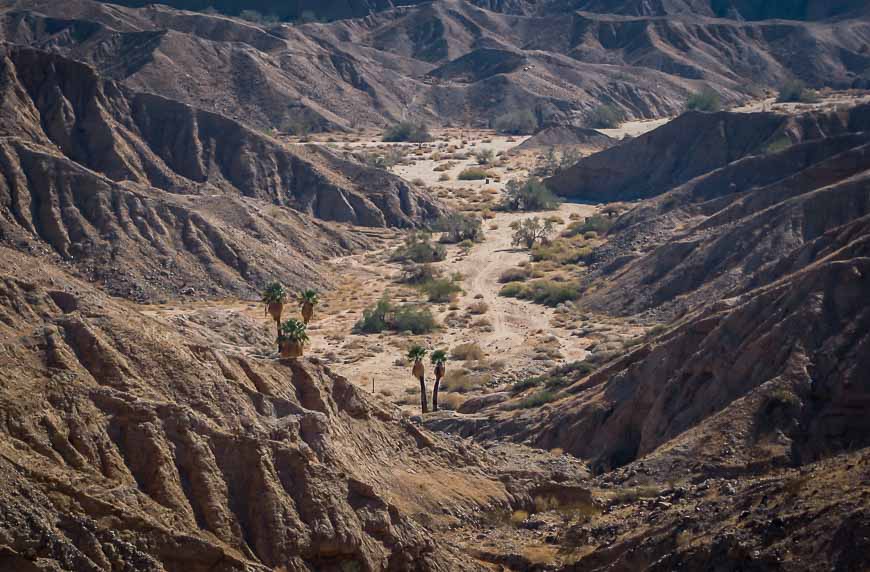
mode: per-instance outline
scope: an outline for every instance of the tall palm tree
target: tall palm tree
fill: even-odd
[[[425,369],[422,361],[427,353],[426,349],[418,345],[414,345],[409,350],[407,355],[408,359],[413,360],[412,375],[419,379],[421,388],[421,405],[422,413],[428,413],[428,401],[426,393],[425,380]]]
[[[297,358],[303,356],[304,345],[309,342],[309,338],[306,325],[302,321],[294,319],[289,319],[281,324],[278,339],[278,343],[282,358]]]
[[[299,294],[298,298],[301,308],[301,314],[306,325],[308,324],[313,316],[315,306],[319,303],[318,293],[314,290],[308,288]]]
[[[430,360],[434,367],[435,381],[433,389],[433,398],[432,403],[433,407],[433,411],[438,411],[438,393],[441,379],[443,378],[446,370],[447,352],[443,350],[435,350],[430,356]]]
[[[284,305],[287,299],[287,292],[285,288],[280,282],[275,281],[268,284],[263,293],[262,297],[262,301],[265,305],[265,315],[270,315],[276,323],[276,327],[280,335],[281,319]]]

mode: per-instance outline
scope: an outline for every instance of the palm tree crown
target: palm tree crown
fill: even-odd
[[[419,361],[423,359],[427,353],[428,353],[426,349],[418,345],[413,345],[409,350],[407,355],[408,359],[415,361]]]
[[[287,319],[280,327],[279,339],[281,339],[296,343],[303,344],[307,343],[309,339],[306,325],[302,321],[294,319]]]
[[[436,350],[430,355],[430,359],[431,363],[437,365],[446,363],[447,359],[447,352],[443,350]]]
[[[318,292],[312,289],[307,289],[299,293],[299,300],[300,304],[309,304],[313,306],[319,304],[319,297]]]
[[[283,304],[286,300],[287,296],[287,292],[284,286],[279,282],[275,281],[268,284],[263,293],[262,302],[266,304]]]

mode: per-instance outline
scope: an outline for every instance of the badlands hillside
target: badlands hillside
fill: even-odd
[[[0,571],[701,571],[866,572],[870,567],[870,94],[870,15],[864,1],[649,0],[203,1],[0,0]]]

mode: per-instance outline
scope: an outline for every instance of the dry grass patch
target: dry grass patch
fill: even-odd
[[[451,351],[450,355],[452,360],[469,361],[478,361],[484,359],[485,354],[481,347],[477,343],[469,342],[454,347]]]

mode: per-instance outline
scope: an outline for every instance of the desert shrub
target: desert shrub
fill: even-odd
[[[599,215],[593,215],[582,222],[578,221],[569,224],[565,231],[561,235],[567,238],[591,232],[595,232],[596,236],[607,232],[613,224],[612,220],[606,217]]]
[[[440,245],[431,243],[431,234],[423,232],[411,232],[406,237],[404,244],[397,248],[391,256],[391,260],[396,261],[407,261],[419,263],[428,263],[440,261],[446,259],[446,251],[444,247]]]
[[[499,282],[503,284],[514,282],[521,282],[526,280],[529,278],[531,271],[527,268],[511,268],[503,271],[499,278]]]
[[[531,378],[527,378],[519,380],[513,383],[510,390],[514,395],[521,393],[526,390],[540,385],[541,383],[540,378],[536,377]]]
[[[239,12],[239,17],[246,20],[260,24],[271,24],[279,21],[278,17],[273,14],[263,14],[255,10],[246,9]]]
[[[494,151],[491,149],[481,149],[475,153],[475,157],[478,164],[486,166],[491,164],[494,161],[495,155]]]
[[[489,307],[487,303],[483,301],[478,301],[473,303],[469,306],[467,310],[469,314],[476,315],[481,315],[487,313],[489,309]]]
[[[547,240],[553,233],[555,229],[552,221],[546,220],[542,221],[539,217],[533,217],[519,222],[514,228],[514,232],[512,236],[512,246],[521,246],[530,249],[540,242]]]
[[[450,175],[446,173],[442,173],[437,180],[441,182],[448,181],[450,180]]]
[[[423,264],[414,264],[406,266],[403,270],[402,282],[414,285],[419,285],[436,279],[441,276],[441,271],[430,264],[425,263]]]
[[[481,347],[476,343],[471,342],[467,343],[461,344],[451,349],[450,358],[456,360],[468,361],[471,360],[479,360],[483,359],[485,355]]]
[[[453,411],[459,408],[465,400],[465,398],[455,393],[447,393],[439,396],[439,409]]]
[[[534,133],[539,128],[539,123],[535,115],[531,112],[527,110],[519,110],[504,114],[495,119],[493,123],[494,129],[500,133],[512,135],[521,135]]]
[[[442,382],[445,391],[450,392],[463,393],[474,390],[487,383],[492,379],[491,373],[483,372],[471,372],[463,368],[448,369],[448,370]]]
[[[363,317],[354,325],[353,332],[358,333],[380,333],[387,330],[404,331],[410,331],[416,334],[430,333],[438,327],[435,320],[428,308],[417,305],[409,304],[401,306],[394,305],[388,298],[384,297],[376,303],[363,311]]]
[[[425,187],[426,185],[425,181],[421,178],[416,178],[412,180],[412,184],[419,187]]]
[[[525,284],[511,283],[504,286],[500,292],[500,296],[520,298],[533,301],[533,302],[549,306],[556,306],[564,302],[575,300],[580,297],[579,289],[575,284],[567,283],[561,283],[549,280],[536,280]]]
[[[354,155],[358,161],[369,166],[382,169],[387,169],[401,163],[404,159],[404,153],[400,148],[392,147],[381,152],[365,152]]]
[[[617,128],[624,119],[624,114],[616,107],[612,105],[602,105],[588,112],[586,119],[586,126],[599,129],[608,129]]]
[[[568,386],[578,381],[596,369],[594,365],[586,361],[576,361],[555,368],[542,375],[532,379],[535,381],[534,385],[543,385],[548,389],[560,389]]]
[[[778,153],[792,146],[792,142],[790,138],[785,134],[781,134],[780,136],[769,142],[766,146],[764,150],[766,154],[773,154]]]
[[[692,110],[708,112],[714,112],[722,110],[722,103],[720,95],[716,91],[706,86],[702,91],[691,95],[688,99],[686,105],[686,110]]]
[[[460,243],[466,240],[477,242],[483,240],[483,232],[481,220],[473,216],[457,213],[453,213],[439,219],[435,224],[435,228],[444,233],[441,238],[440,242],[452,244]]]
[[[812,92],[808,90],[805,84],[799,80],[794,80],[786,83],[780,88],[777,99],[778,103],[811,103],[817,100]]]
[[[522,298],[524,295],[525,289],[525,285],[520,282],[511,282],[504,285],[500,290],[499,295],[503,297]]]
[[[458,283],[452,279],[446,278],[438,278],[423,283],[418,287],[427,295],[429,302],[440,303],[449,302],[456,295],[462,291]]]
[[[558,207],[560,200],[544,184],[540,179],[531,178],[526,181],[511,180],[506,185],[505,198],[501,206],[503,210],[514,211],[530,211],[549,210]]]
[[[417,143],[430,141],[432,139],[427,127],[420,123],[406,122],[399,123],[388,128],[385,132],[383,137],[383,141],[388,142],[413,142]]]
[[[433,316],[428,308],[418,305],[408,304],[394,309],[391,323],[392,329],[400,332],[409,331],[416,335],[429,333],[437,329],[437,324]]]
[[[484,169],[472,167],[469,167],[460,172],[458,176],[458,180],[480,180],[492,177],[491,174]]]

